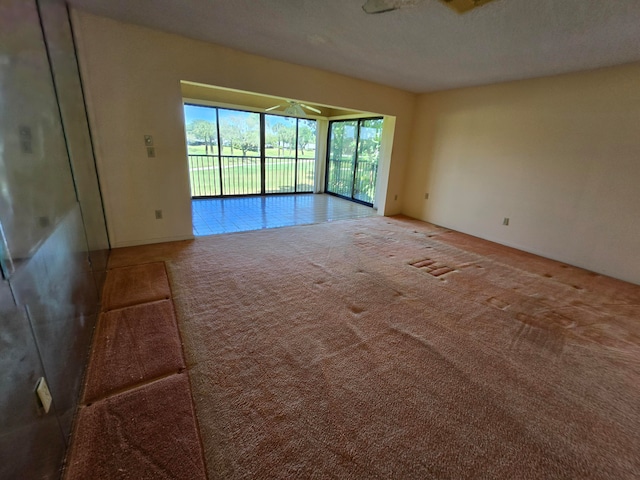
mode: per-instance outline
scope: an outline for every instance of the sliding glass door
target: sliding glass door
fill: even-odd
[[[383,119],[378,117],[371,119],[363,119],[336,121],[330,122],[329,141],[327,157],[326,184],[326,192],[369,205],[373,205],[375,194]]]
[[[354,173],[356,164],[356,152],[358,125],[358,120],[352,121],[338,121],[330,123],[330,128],[327,169],[326,191],[343,197],[351,198],[353,194]]]
[[[314,186],[317,129],[315,120],[195,105],[185,105],[186,132],[192,197],[207,197],[287,193],[312,193]]]

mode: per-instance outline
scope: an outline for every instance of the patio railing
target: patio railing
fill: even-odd
[[[308,193],[313,192],[314,183],[315,159],[311,158],[279,157],[265,157],[263,179],[261,159],[259,156],[203,155],[188,155],[192,197],[207,197],[240,195],[284,193]]]
[[[328,164],[327,181],[327,192],[348,198],[352,198],[367,204],[373,204],[378,167],[377,163],[366,159],[360,159],[354,172],[354,159],[331,159]]]

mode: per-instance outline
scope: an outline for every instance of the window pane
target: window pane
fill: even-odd
[[[222,109],[218,109],[219,113],[221,148],[221,159],[223,175],[223,195],[259,194],[261,190],[260,159],[260,117],[258,113],[246,112]]]
[[[296,118],[273,115],[265,115],[265,193],[283,193],[295,191],[296,151]]]
[[[184,105],[188,155],[217,155],[217,141],[216,108],[191,105]]]
[[[220,173],[218,163],[218,142],[217,131],[216,108],[191,105],[185,105],[184,108],[190,177],[191,193],[192,197],[220,195]]]
[[[297,175],[297,192],[313,192],[314,188],[315,163],[316,157],[317,122],[314,120],[298,119],[298,152]]]
[[[316,155],[317,122],[310,119],[264,114],[264,146],[261,145],[261,114],[252,112],[185,104],[184,109],[192,197],[270,193],[313,192]],[[262,147],[264,147],[264,185],[262,179]]]

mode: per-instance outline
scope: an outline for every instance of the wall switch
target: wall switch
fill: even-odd
[[[44,377],[41,377],[37,383],[36,389],[36,393],[40,401],[41,406],[44,410],[45,414],[49,412],[51,405],[52,401],[52,397],[50,392],[46,381]]]
[[[27,126],[20,126],[19,129],[20,142],[20,146],[22,153],[30,154],[33,153],[32,136],[32,132],[31,127]]]
[[[397,194],[394,196],[394,200],[397,200],[398,199],[398,195]]]
[[[162,219],[163,217],[163,215],[162,210],[155,210],[155,218],[158,219]]]
[[[144,135],[144,139],[146,147],[147,146],[153,146],[153,137],[150,135]]]
[[[503,224],[504,226],[508,226],[509,224],[509,218],[507,217],[506,216],[503,220]]]
[[[425,193],[425,197],[424,195],[425,200],[428,200],[429,198],[429,193]]]
[[[0,269],[1,273],[0,278],[8,279],[15,271],[12,256],[9,250],[7,241],[1,221],[0,222]]]
[[[147,148],[147,156],[150,158],[154,158],[155,156],[155,148],[150,146],[148,147]]]

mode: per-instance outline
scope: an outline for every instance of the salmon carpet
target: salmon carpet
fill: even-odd
[[[114,250],[111,268],[165,260],[182,338],[209,479],[325,478],[482,479],[631,479],[640,477],[640,287],[427,224],[403,218],[372,218],[198,238],[191,241]]]
[[[152,301],[170,298],[171,292],[166,276],[165,265],[160,262],[130,266],[112,270],[106,279],[103,291],[102,306],[105,311],[134,305]]]
[[[83,396],[83,404],[79,407],[63,477],[67,480],[165,480],[182,479],[197,480],[207,478],[189,381],[187,374],[164,262],[155,262],[128,267],[112,268],[107,271],[103,300],[103,307],[94,336]]]
[[[170,300],[148,303],[102,313],[95,332],[95,342],[88,368],[86,385],[84,391],[84,403],[90,403],[115,392],[124,390],[149,380],[180,371],[185,367],[172,304]]]
[[[205,475],[200,446],[195,427],[188,380],[185,374],[176,374],[104,399],[80,409],[73,441],[73,450],[64,477],[69,480],[171,480],[175,479],[204,480]]]

